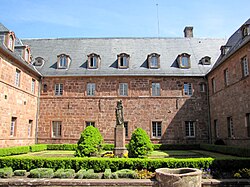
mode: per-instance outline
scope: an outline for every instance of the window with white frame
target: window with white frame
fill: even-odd
[[[122,96],[128,96],[128,84],[126,83],[120,83],[119,86],[119,95]]]
[[[153,81],[152,86],[152,96],[160,96],[160,90],[161,92],[160,83],[154,83]]]
[[[192,96],[193,95],[192,84],[193,83],[184,83],[184,89],[183,87],[184,91],[184,95]]]
[[[148,55],[148,64],[149,68],[156,69],[158,69],[160,66],[160,54],[154,53],[152,53]]]
[[[29,50],[30,49],[25,49],[24,55],[24,59],[26,62],[30,62],[29,61],[30,54],[28,53],[30,53]]]
[[[125,133],[125,137],[128,137],[128,122],[124,122]]]
[[[59,64],[59,68],[66,68],[67,66],[67,57],[65,55],[61,55],[60,57]]]
[[[191,55],[190,55],[186,53],[181,53],[183,54],[178,55],[178,62],[179,68],[183,68],[186,69],[191,67],[190,58]]]
[[[95,83],[87,83],[87,96],[94,96],[95,94]]]
[[[32,137],[32,130],[33,124],[33,120],[29,120],[28,129],[28,137]]]
[[[95,122],[93,121],[86,121],[86,127],[91,126],[95,127]]]
[[[10,136],[15,136],[16,132],[15,133],[16,129],[16,122],[17,118],[16,117],[12,117],[11,121],[10,132]]]
[[[204,83],[200,83],[200,92],[205,92],[206,90],[206,84]]]
[[[32,79],[31,86],[31,92],[34,93],[35,93],[35,79]]]
[[[241,59],[242,69],[243,77],[245,77],[249,75],[249,68],[247,56],[246,56]]]
[[[122,54],[117,55],[118,59],[118,68],[123,69],[125,69],[129,67],[129,61],[130,55],[129,55],[125,53],[120,53]]]
[[[15,86],[19,87],[20,85],[20,81],[21,71],[17,69],[16,68],[15,79]]]
[[[247,132],[247,136],[250,137],[250,113],[247,113],[246,116],[246,122]]]
[[[62,122],[60,121],[52,121],[52,137],[61,137],[62,135]]]
[[[8,47],[10,50],[14,50],[14,38],[12,34],[9,35],[8,43]]]
[[[152,122],[152,135],[153,137],[157,137],[158,138],[162,136],[162,122],[156,121],[158,122],[154,121],[156,122]]]
[[[60,96],[63,95],[63,84],[62,83],[59,83],[55,84],[55,94],[56,96]]]
[[[228,68],[224,70],[224,82],[225,86],[228,86],[229,84],[229,73]]]
[[[215,78],[213,78],[211,79],[212,87],[212,93],[215,93],[216,91],[216,83]]]
[[[233,118],[230,116],[231,117],[227,117],[227,121],[228,131],[228,137],[230,138],[234,137],[233,121]]]
[[[91,69],[97,69],[100,62],[100,56],[94,53],[92,53],[88,55],[88,68]]]
[[[185,133],[186,137],[195,137],[195,122],[191,121],[185,121]]]
[[[219,137],[218,128],[218,121],[216,118],[214,121],[214,137],[217,138]]]

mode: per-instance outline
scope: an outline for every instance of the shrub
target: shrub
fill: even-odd
[[[79,170],[76,174],[75,178],[80,179],[84,178],[83,177],[83,175],[86,171],[86,169],[83,169]]]
[[[70,150],[75,151],[77,147],[77,144],[47,144],[47,150]]]
[[[75,170],[73,169],[59,169],[54,173],[54,177],[57,178],[74,178],[75,174]]]
[[[27,172],[26,170],[15,170],[14,173],[15,176],[25,176]]]
[[[29,152],[30,151],[30,147],[28,146],[21,146],[17,147],[3,148],[0,149],[0,157],[12,155],[24,154]]]
[[[151,172],[145,169],[141,170],[135,170],[136,174],[137,174],[137,178],[142,179],[151,179],[155,177],[155,172]]]
[[[111,169],[105,169],[105,171],[103,175],[104,177],[104,179],[111,179],[112,175]]]
[[[102,144],[102,149],[106,151],[113,151],[114,149],[114,144]]]
[[[30,170],[30,174],[29,177],[34,178],[52,178],[54,175],[53,169],[49,168],[38,168],[36,169]]]
[[[82,178],[85,179],[99,179],[103,177],[99,174],[97,173],[96,172],[95,174],[93,169],[90,169],[88,170],[84,172],[83,171],[83,175]]]
[[[6,167],[4,168],[0,168],[0,178],[9,178],[13,176],[13,171],[11,167]]]
[[[123,170],[119,170],[115,172],[118,176],[118,178],[137,178],[137,175],[135,171],[134,170],[126,169],[121,169]]]
[[[118,179],[118,177],[117,173],[112,173],[111,175],[111,179]]]
[[[142,157],[146,155],[152,151],[153,149],[152,144],[149,137],[145,131],[141,128],[137,128],[133,133],[130,141],[128,145],[128,156],[130,157],[134,157],[134,158],[138,157]]]
[[[37,152],[47,150],[47,145],[45,144],[38,144],[30,146],[30,151],[33,152]]]
[[[237,170],[239,171],[235,173],[234,176],[236,178],[241,178],[250,179],[250,169],[244,168],[239,170]]]
[[[75,156],[82,157],[86,156],[90,156],[95,155],[99,153],[101,149],[101,144],[103,140],[102,136],[98,129],[92,126],[88,126],[81,134],[81,136],[78,142],[75,154]]]

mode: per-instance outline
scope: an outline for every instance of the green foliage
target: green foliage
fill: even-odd
[[[155,177],[155,172],[152,172],[145,169],[141,170],[135,170],[137,178],[140,179],[151,179]]]
[[[250,169],[246,168],[245,168],[238,170],[234,175],[235,178],[241,178],[250,179]]]
[[[153,149],[156,150],[198,150],[200,149],[200,145],[198,144],[153,144]]]
[[[26,170],[15,170],[14,173],[15,176],[25,176],[27,172]]]
[[[128,156],[134,158],[141,157],[145,156],[153,150],[152,144],[149,137],[146,132],[141,128],[137,128],[133,133],[130,141],[128,145]]]
[[[104,175],[104,179],[111,179],[112,175],[111,169],[105,169],[104,173],[103,177]]]
[[[92,126],[88,126],[81,134],[81,136],[78,142],[75,154],[75,156],[80,157],[91,156],[100,153],[101,148],[101,144],[103,140],[102,136],[98,129]]]
[[[136,171],[128,169],[121,169],[123,170],[119,170],[115,172],[118,176],[118,178],[138,178],[137,175]]]
[[[47,145],[45,144],[36,144],[31,146],[30,147],[30,152],[37,152],[47,150]]]
[[[52,178],[54,176],[54,172],[53,169],[49,168],[36,168],[38,169],[34,169],[30,170],[30,174],[29,177],[34,178]]]
[[[75,151],[77,147],[77,144],[47,144],[47,150],[70,150]]]
[[[74,178],[75,174],[75,170],[73,169],[59,169],[54,173],[54,177],[57,178]]]
[[[30,150],[30,146],[20,146],[18,147],[2,148],[0,150],[0,157],[13,155],[24,154],[29,152]]]
[[[82,178],[85,179],[99,179],[103,177],[99,174],[97,173],[96,172],[95,174],[93,169],[90,169],[88,170],[84,172],[83,171],[83,175]]]
[[[79,179],[83,179],[83,176],[86,171],[86,169],[82,169],[80,170],[79,170],[76,174],[75,178]]]
[[[118,177],[117,173],[112,173],[111,175],[111,179],[118,179]]]
[[[250,157],[250,149],[248,148],[243,148],[231,146],[220,145],[204,144],[200,144],[200,148],[204,150],[215,152],[219,152],[220,153],[233,155],[241,157]]]
[[[114,144],[102,144],[102,149],[106,151],[113,151],[114,149]]]
[[[4,168],[0,168],[0,178],[9,178],[13,176],[13,169],[10,167],[6,167]]]

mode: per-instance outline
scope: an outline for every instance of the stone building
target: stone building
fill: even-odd
[[[114,142],[115,112],[116,103],[120,98],[123,102],[126,133],[126,138],[128,142],[134,129],[138,127],[145,129],[153,142],[158,143],[203,143],[215,141],[213,125],[215,118],[220,122],[219,114],[222,110],[223,105],[219,106],[215,105],[225,100],[223,95],[217,96],[210,91],[211,85],[207,86],[213,80],[219,81],[219,69],[231,59],[229,55],[239,51],[230,49],[224,56],[220,56],[220,48],[225,49],[226,39],[193,38],[193,27],[185,27],[183,38],[89,38],[33,39],[20,40],[16,37],[15,50],[10,50],[5,38],[7,33],[12,33],[2,25],[0,27],[1,45],[0,72],[1,82],[6,88],[0,87],[1,101],[1,116],[0,121],[2,142],[1,147],[27,144],[36,142],[41,143],[76,143],[82,130],[89,125],[93,125],[99,129],[106,142]],[[245,117],[249,112],[248,108],[249,101],[246,88],[240,90],[234,88],[234,92],[241,91],[241,100],[245,106]],[[19,87],[15,85],[17,70],[22,71],[21,79],[23,86]],[[16,119],[15,128],[17,133],[12,135],[13,118]],[[27,138],[30,131],[29,123],[32,119],[32,138]],[[11,66],[12,71],[6,71],[4,64]],[[33,88],[28,86],[33,85],[33,79],[35,83],[35,93],[32,92]],[[249,56],[249,41],[245,51]],[[232,99],[233,95],[228,95],[228,104]],[[221,129],[221,136],[226,129]],[[240,103],[235,102],[234,107]],[[19,59],[18,63],[13,58]],[[233,145],[232,141],[226,142]],[[19,63],[23,65],[19,69]],[[23,78],[27,73],[27,79]],[[244,78],[243,82],[249,79]],[[224,138],[224,135],[217,138]],[[5,73],[7,78],[3,78]],[[9,100],[5,100],[6,95]],[[22,104],[25,100],[27,104]],[[4,108],[8,106],[8,111]]]

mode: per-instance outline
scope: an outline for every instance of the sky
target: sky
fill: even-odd
[[[61,38],[92,37],[96,38],[111,37],[183,37],[183,31],[185,26],[194,26],[194,37],[203,38],[229,38],[244,22],[250,18],[249,10],[250,4],[250,0],[156,0],[0,0],[0,22],[15,33],[18,38]]]

